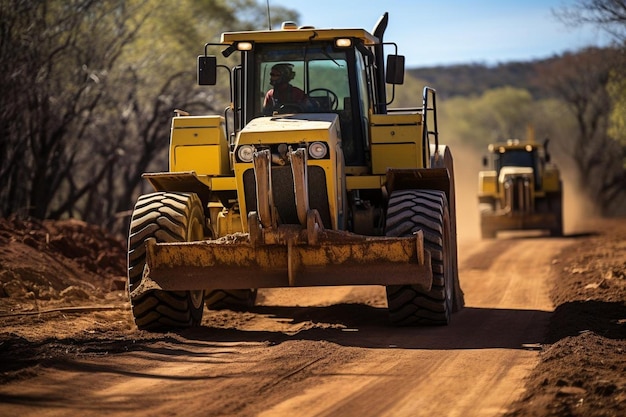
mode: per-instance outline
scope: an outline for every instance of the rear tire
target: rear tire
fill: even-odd
[[[417,230],[423,230],[425,247],[431,254],[433,281],[431,291],[425,291],[419,287],[412,285],[390,286],[386,287],[389,316],[392,323],[403,326],[416,325],[447,325],[450,321],[450,316],[452,312],[462,307],[461,294],[457,294],[460,289],[456,267],[456,249],[453,244],[447,198],[444,192],[436,190],[403,190],[392,193],[388,206],[386,224],[386,236],[412,236]]]
[[[145,262],[145,241],[149,238],[155,238],[157,242],[190,242],[204,239],[204,213],[202,203],[196,194],[160,192],[140,196],[134,208],[131,220],[128,245],[128,268],[129,294],[141,283]],[[200,324],[203,312],[204,291],[173,291],[153,290],[131,298],[131,305],[136,324],[139,329],[161,330],[196,326]]]

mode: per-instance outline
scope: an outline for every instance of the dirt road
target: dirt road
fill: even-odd
[[[70,313],[53,313],[58,332],[67,332],[63,340],[43,340],[49,356],[33,371],[36,375],[22,375],[0,386],[0,416],[65,416],[69,415],[146,416],[434,416],[499,416],[521,393],[524,378],[539,361],[538,347],[552,308],[547,287],[553,257],[572,240],[528,237],[478,242],[460,246],[460,282],[465,293],[466,308],[454,316],[451,326],[431,328],[395,328],[387,325],[384,289],[377,287],[355,287],[265,290],[259,293],[260,305],[251,312],[205,312],[203,327],[174,334],[152,334],[134,330],[128,308],[90,312],[93,323],[87,326],[79,322],[81,316]],[[80,349],[71,341],[80,338]]]

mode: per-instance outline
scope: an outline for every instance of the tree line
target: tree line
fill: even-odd
[[[0,3],[0,135],[0,215],[5,217],[13,214],[51,219],[74,217],[115,230],[120,228],[137,195],[147,190],[141,176],[142,172],[165,170],[171,118],[176,107],[192,113],[223,112],[211,104],[228,102],[214,95],[228,96],[224,89],[200,90],[195,85],[195,57],[202,53],[205,42],[216,42],[224,30],[258,29],[268,23],[265,7],[253,0],[181,0],[173,8],[155,0],[5,0]],[[295,12],[282,8],[272,8],[272,17],[277,21],[297,19]]]

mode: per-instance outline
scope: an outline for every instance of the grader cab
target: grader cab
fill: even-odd
[[[382,41],[389,15],[383,14],[372,33],[362,29],[318,29],[287,24],[280,30],[224,32],[219,43],[207,43],[198,61],[198,80],[200,85],[229,85],[231,98],[223,115],[189,115],[180,110],[172,120],[168,172],[143,174],[156,192],[140,196],[134,208],[129,232],[128,267],[129,291],[133,315],[138,328],[153,329],[199,325],[204,308],[253,308],[258,288],[360,285],[386,286],[390,322],[399,325],[448,324],[451,313],[464,305],[457,272],[456,222],[453,163],[449,148],[439,143],[436,113],[436,90],[425,86],[421,99],[413,109],[391,109],[395,86],[404,83],[404,57],[387,51],[396,45]],[[276,92],[268,108],[268,92],[276,85],[270,82],[280,68],[287,69],[290,86],[303,92],[278,98]],[[237,62],[232,68],[220,63],[213,49],[225,57],[236,54]]]
[[[542,144],[534,142],[534,134],[530,128],[526,142],[515,139],[489,145],[489,155],[483,161],[488,170],[479,172],[479,206],[482,238],[496,238],[498,231],[525,230],[547,230],[552,236],[560,236],[563,232],[562,205],[562,183],[559,169],[552,163],[547,149],[548,139]]]

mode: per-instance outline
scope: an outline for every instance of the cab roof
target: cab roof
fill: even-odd
[[[337,38],[355,38],[361,40],[366,46],[374,45],[379,43],[379,39],[363,29],[319,29],[308,27],[304,28],[273,30],[230,32],[226,32],[221,35],[221,42],[225,44],[232,44],[237,42],[248,41],[259,43],[274,43],[297,42],[304,42],[318,40],[333,40]]]

